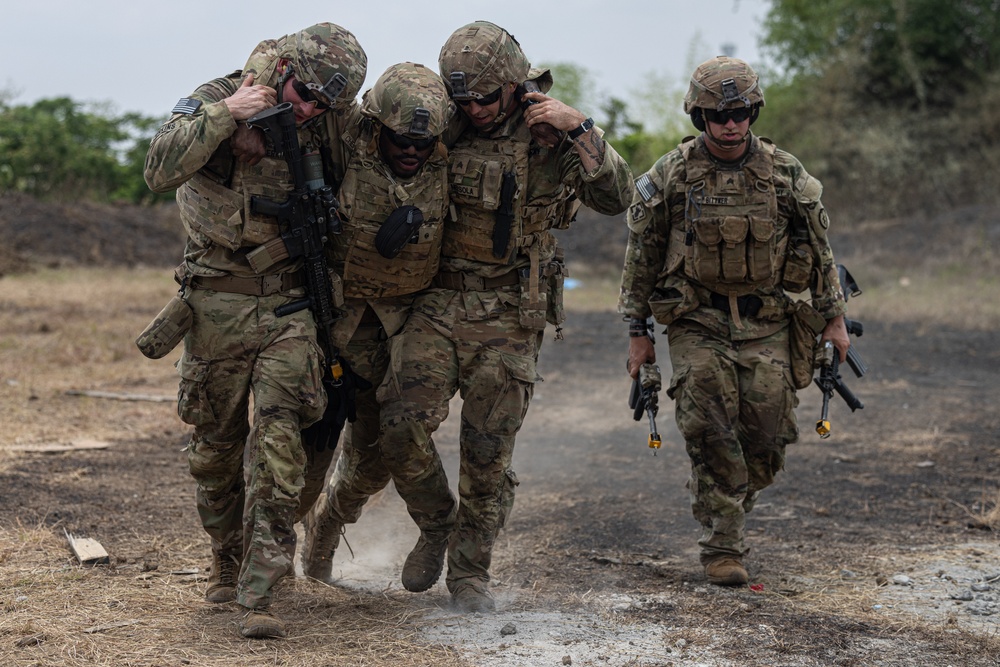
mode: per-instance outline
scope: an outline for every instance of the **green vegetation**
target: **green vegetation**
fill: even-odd
[[[22,192],[39,198],[69,201],[83,198],[99,201],[125,201],[135,203],[149,203],[159,199],[146,187],[143,177],[143,164],[150,139],[163,120],[132,113],[117,115],[105,107],[89,107],[65,97],[41,100],[31,105],[9,105],[0,97],[0,193],[11,191]]]
[[[825,202],[855,217],[889,217],[942,210],[975,203],[996,202],[995,170],[1000,164],[1000,79],[996,66],[1000,53],[1000,0],[958,0],[946,3],[932,0],[774,0],[763,26],[763,46],[782,75],[763,71],[768,105],[755,129],[794,153],[826,186]]]

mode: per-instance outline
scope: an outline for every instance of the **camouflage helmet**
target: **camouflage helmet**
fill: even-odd
[[[452,97],[459,100],[475,100],[491,94],[506,83],[513,82],[520,83],[528,76],[530,64],[516,39],[504,29],[492,23],[484,21],[475,21],[455,31],[448,39],[440,51],[439,64],[441,75],[449,87]]]
[[[719,56],[699,64],[691,78],[689,89],[684,100],[684,113],[691,114],[697,108],[711,109],[722,111],[727,108],[750,107],[763,107],[765,103],[762,89],[757,75],[747,63],[741,60],[725,56]]]
[[[420,64],[405,62],[391,66],[381,75],[372,88],[365,93],[361,106],[361,114],[379,121],[394,132],[415,137],[440,135],[444,130],[453,109],[444,83],[436,72]]]
[[[350,31],[331,23],[320,23],[285,37],[279,54],[291,62],[295,77],[307,87],[319,101],[330,106],[348,104],[355,99],[363,84],[367,68],[367,56],[356,38]]]

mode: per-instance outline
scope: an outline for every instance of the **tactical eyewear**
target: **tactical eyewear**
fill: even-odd
[[[393,131],[384,125],[382,131],[387,133],[387,137],[391,143],[402,150],[406,150],[412,147],[418,151],[426,150],[434,145],[438,141],[438,136],[431,136],[418,139],[411,138]]]
[[[321,110],[326,110],[330,108],[329,106],[315,97],[311,90],[301,81],[298,78],[292,77],[292,85],[293,89],[303,102],[310,103],[315,103],[316,107]]]
[[[461,106],[467,106],[473,101],[482,107],[488,106],[496,102],[500,99],[502,92],[502,87],[487,95],[474,99],[455,99],[456,103]]]
[[[734,123],[740,123],[750,118],[752,111],[752,107],[738,107],[740,108],[727,109],[720,111],[707,108],[703,110],[705,120],[721,125],[725,125],[731,118]]]

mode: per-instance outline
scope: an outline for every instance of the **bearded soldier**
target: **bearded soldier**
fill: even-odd
[[[270,612],[274,584],[291,570],[295,546],[294,524],[307,458],[300,432],[322,416],[328,399],[321,383],[323,355],[317,344],[315,323],[308,309],[277,317],[275,309],[301,300],[305,293],[300,261],[257,250],[272,247],[279,235],[278,220],[251,207],[252,197],[283,201],[294,186],[284,158],[252,154],[242,133],[259,131],[236,128],[245,120],[281,102],[292,103],[300,145],[310,157],[313,172],[328,182],[339,182],[345,160],[338,139],[344,131],[366,72],[367,57],[352,33],[336,25],[322,23],[279,39],[261,42],[241,72],[209,82],[181,101],[151,143],[145,166],[145,181],[157,193],[176,188],[181,218],[188,235],[183,264],[177,269],[181,301],[188,309],[190,326],[180,362],[179,416],[195,429],[187,449],[189,469],[197,483],[197,503],[203,526],[211,538],[213,562],[206,599],[214,604],[234,600],[241,606],[240,633],[247,638],[285,637],[285,624]],[[252,425],[248,427],[249,393],[254,396]],[[249,446],[247,470],[243,466],[245,442]]]
[[[450,213],[444,234],[441,267],[430,288],[419,294],[403,330],[392,343],[393,362],[382,385],[382,441],[431,453],[431,460],[424,474],[425,484],[446,485],[445,475],[431,436],[447,415],[450,399],[459,391],[463,399],[460,439],[459,506],[456,525],[448,546],[446,583],[458,610],[491,611],[495,605],[488,583],[493,544],[512,506],[517,478],[510,465],[515,441],[537,380],[536,361],[546,321],[558,326],[563,321],[562,302],[563,262],[551,230],[568,226],[581,202],[607,215],[623,212],[632,198],[632,178],[628,167],[584,114],[540,92],[524,92],[527,81],[547,90],[552,82],[548,71],[530,71],[530,64],[512,34],[491,23],[479,21],[458,29],[445,43],[439,57],[440,72],[460,110],[464,128],[449,152]]]
[[[701,134],[684,142],[636,180],[636,198],[628,213],[629,237],[618,310],[630,319],[628,369],[634,379],[643,363],[655,361],[655,351],[646,330],[649,315],[666,328],[673,374],[668,393],[676,402],[676,422],[684,437],[693,472],[688,483],[694,516],[703,525],[700,558],[709,582],[720,585],[746,585],[744,517],[784,464],[786,446],[799,437],[793,410],[798,401],[794,390],[808,385],[812,375],[812,350],[817,334],[833,343],[843,361],[849,345],[844,319],[846,308],[828,238],[829,218],[820,200],[822,187],[793,156],[749,131],[765,103],[758,77],[749,64],[734,58],[718,57],[701,64],[693,74],[683,108]],[[788,297],[809,289],[813,305]]]
[[[338,347],[357,373],[377,386],[389,368],[409,362],[399,357],[393,336],[401,329],[417,292],[428,286],[438,270],[447,206],[447,151],[439,139],[454,108],[438,73],[413,62],[389,67],[362,99],[359,132],[339,195],[345,232],[332,244],[334,266],[343,279],[345,316],[335,324],[334,333]],[[308,519],[307,540],[303,555],[303,572],[324,582],[331,579],[331,562],[345,523],[356,523],[368,498],[392,481],[421,531],[419,541],[405,562],[401,579],[405,589],[416,592],[428,590],[439,578],[448,537],[454,521],[456,502],[444,476],[425,479],[429,451],[419,443],[379,438],[380,410],[374,387],[358,393],[357,418],[348,428],[327,492]]]

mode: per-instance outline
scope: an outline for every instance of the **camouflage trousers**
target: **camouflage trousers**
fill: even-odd
[[[745,518],[763,489],[771,485],[784,464],[786,445],[798,439],[794,410],[798,403],[791,377],[788,328],[758,339],[735,341],[715,335],[705,326],[689,320],[679,320],[668,326],[669,350],[673,373],[669,394],[676,402],[675,421],[684,437],[693,472],[688,483],[694,516],[704,528],[700,541],[702,562],[707,563],[720,555],[745,555]]]
[[[243,559],[237,587],[237,601],[248,608],[268,606],[275,582],[291,570],[295,547],[294,516],[298,506],[306,461],[299,430],[321,418],[327,399],[321,383],[321,353],[317,345],[315,325],[308,309],[278,319],[273,308],[292,300],[282,295],[260,297],[193,289],[187,299],[194,312],[194,323],[185,340],[185,350],[177,365],[180,376],[178,415],[195,429],[187,450],[189,469],[197,484],[197,506],[204,528],[211,538],[213,551]],[[252,425],[248,425],[249,395],[254,396]],[[246,445],[247,467],[243,469]]]
[[[488,582],[494,542],[513,505],[517,478],[511,467],[515,438],[527,411],[537,377],[536,362],[543,332],[520,327],[517,307],[480,311],[490,294],[433,289],[422,294],[401,333],[390,340],[390,367],[378,392],[382,407],[382,440],[386,447],[421,453],[421,457],[403,467],[409,475],[421,477],[437,487],[447,485],[446,475],[431,436],[448,415],[450,399],[458,392],[463,400],[460,430],[459,510],[449,544],[447,586],[454,593],[463,581]],[[509,301],[517,303],[516,286]]]
[[[325,504],[317,510],[318,520],[332,521],[340,524],[355,523],[360,517],[364,505],[371,496],[385,488],[391,479],[415,522],[423,531],[449,533],[455,521],[456,502],[444,475],[433,475],[433,458],[427,448],[411,447],[410,441],[381,439],[379,435],[381,412],[375,391],[385,375],[389,364],[389,343],[385,340],[362,340],[354,339],[341,351],[354,371],[372,383],[373,388],[357,394],[357,420],[346,426],[339,456],[328,486]]]

